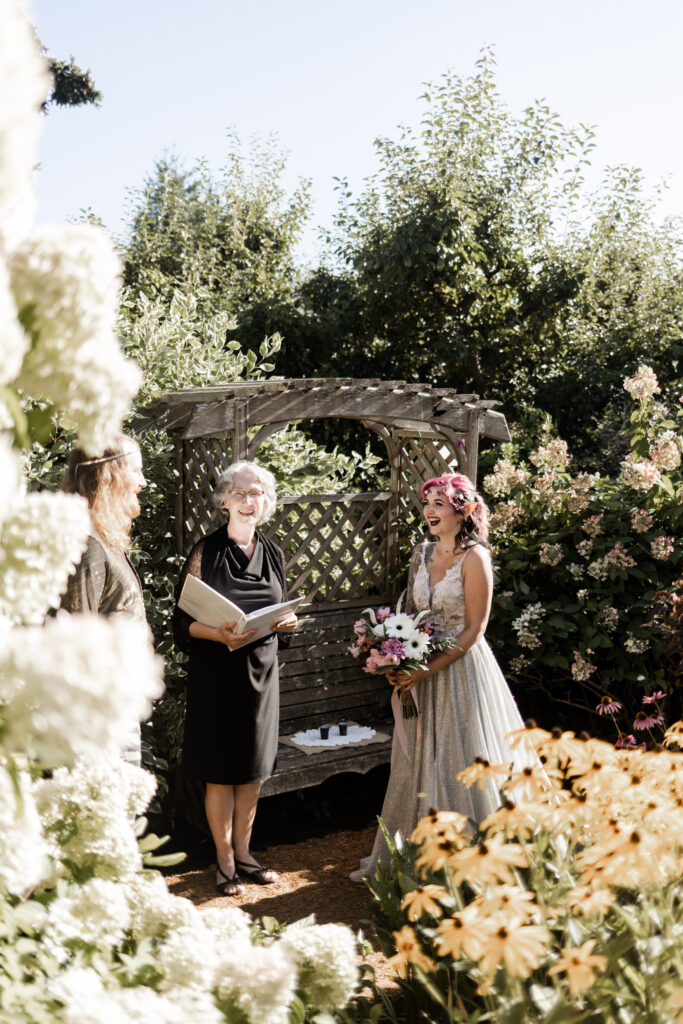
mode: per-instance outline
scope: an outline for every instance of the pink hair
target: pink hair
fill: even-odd
[[[457,473],[443,475],[439,477],[430,479],[423,484],[421,491],[421,496],[424,500],[427,490],[434,489],[444,494],[457,511],[461,510],[463,505],[472,502],[476,502],[476,507],[471,514],[465,517],[461,533],[464,547],[466,541],[470,539],[487,542],[489,531],[489,516],[488,509],[481,495],[476,492],[475,486],[469,478],[463,474]],[[472,529],[466,529],[469,520],[471,524]]]

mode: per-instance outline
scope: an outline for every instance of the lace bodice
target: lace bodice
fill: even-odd
[[[461,568],[466,555],[457,562],[432,589],[430,583],[426,556],[431,546],[428,542],[423,542],[416,547],[411,568],[408,599],[411,606],[417,612],[430,610],[429,618],[435,628],[435,635],[440,637],[457,635],[463,629],[465,618],[465,597]]]

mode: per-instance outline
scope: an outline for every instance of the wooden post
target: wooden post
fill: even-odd
[[[469,425],[466,438],[467,474],[476,487],[476,481],[478,462],[479,432],[479,422],[480,412],[478,408],[473,406],[468,406],[469,410]]]
[[[232,461],[237,462],[248,458],[248,401],[243,399],[236,399],[234,407],[235,409],[235,422],[233,436],[233,446]]]
[[[185,554],[185,490],[184,467],[184,443],[177,433],[174,440],[175,466],[178,476],[175,500],[175,536],[176,548],[179,554]]]

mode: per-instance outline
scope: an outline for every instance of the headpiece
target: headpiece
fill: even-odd
[[[85,460],[77,464],[74,470],[75,475],[81,468],[98,465],[110,461],[119,459],[127,456],[132,453],[129,451],[125,451],[116,454],[98,457],[96,458]]]

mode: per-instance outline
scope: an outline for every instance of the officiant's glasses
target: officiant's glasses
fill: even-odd
[[[229,493],[239,501],[248,500],[255,502],[264,496],[264,492],[261,490],[252,489],[248,490],[240,489],[231,489]]]

